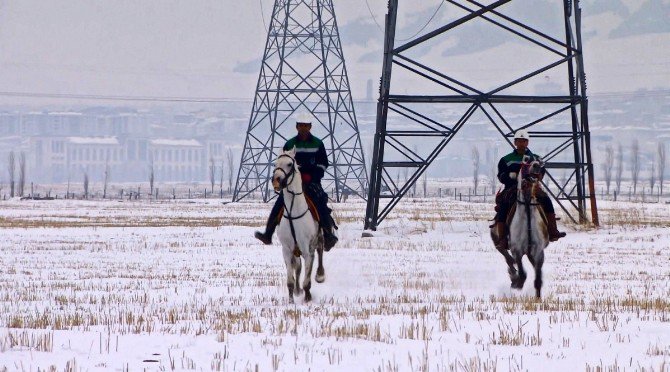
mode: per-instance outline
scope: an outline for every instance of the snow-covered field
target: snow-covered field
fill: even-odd
[[[670,205],[601,202],[601,229],[566,226],[568,237],[550,245],[546,253],[544,297],[540,302],[533,299],[532,270],[523,292],[510,291],[504,261],[488,239],[491,204],[458,202],[451,199],[404,200],[383,224],[375,238],[361,238],[364,203],[359,200],[334,206],[340,223],[340,244],[325,256],[326,283],[313,285],[314,302],[306,305],[299,297],[294,305],[288,305],[284,266],[279,245],[263,246],[252,238],[253,230],[263,225],[270,205],[258,203],[223,204],[219,201],[176,201],[159,203],[119,201],[1,201],[0,205],[0,369],[29,371],[46,370],[240,370],[423,371],[670,370]]]

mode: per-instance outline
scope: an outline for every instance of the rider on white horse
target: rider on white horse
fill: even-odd
[[[511,206],[516,200],[517,178],[524,156],[528,156],[535,160],[540,156],[533,154],[528,148],[529,140],[530,136],[527,130],[519,130],[515,132],[514,139],[515,150],[501,158],[498,164],[498,180],[505,185],[505,189],[496,196],[496,208],[495,225],[499,239],[496,245],[498,248],[507,249],[508,242],[507,235],[507,217],[510,210]],[[537,199],[543,208],[547,218],[549,238],[553,242],[567,235],[563,232],[559,232],[557,229],[555,213],[552,202],[549,196],[544,192],[537,195]],[[542,176],[547,171],[543,167]]]
[[[287,141],[283,148],[285,152],[295,147],[296,155],[296,161],[299,165],[304,191],[315,204],[319,215],[319,224],[323,231],[324,243],[324,248],[327,252],[337,243],[338,239],[333,233],[334,223],[330,214],[331,210],[327,205],[328,198],[320,182],[329,164],[326,151],[322,141],[310,133],[312,117],[308,114],[299,114],[296,122],[297,136]],[[256,231],[254,236],[267,245],[272,244],[272,236],[279,222],[279,214],[284,204],[284,196],[280,193],[271,212],[264,232]]]

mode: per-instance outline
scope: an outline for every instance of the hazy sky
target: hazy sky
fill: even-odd
[[[262,3],[267,22],[273,4],[272,0],[108,0],[63,0],[55,1],[33,0],[0,0],[0,92],[16,92],[107,95],[251,98],[254,92],[258,71],[254,69],[247,73],[234,72],[236,67],[261,58],[266,35],[261,14]],[[612,13],[589,15],[585,8],[584,33],[590,35],[586,42],[585,54],[591,92],[628,91],[640,88],[668,87],[670,83],[670,33],[658,33],[611,39],[605,35],[621,22],[621,17]],[[367,79],[379,80],[380,72],[382,34],[374,23],[364,0],[334,0],[340,29],[366,29],[365,34],[343,39],[354,96],[363,97]],[[401,0],[401,27],[398,34],[408,34],[419,28],[436,8],[440,1],[412,0],[411,7]],[[382,26],[387,0],[368,0],[372,12]],[[501,60],[523,60],[515,49],[500,47]],[[451,12],[445,4],[428,29],[441,25]],[[455,66],[456,72],[473,68],[463,56]],[[628,12],[634,12],[643,1],[623,0]],[[427,54],[437,64],[443,59],[439,53]],[[12,102],[12,98],[0,96],[0,103]],[[521,71],[525,62],[518,62]]]

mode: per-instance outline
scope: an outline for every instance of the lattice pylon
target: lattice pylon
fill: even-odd
[[[323,180],[324,189],[340,202],[342,195],[355,194],[365,198],[368,184],[364,157],[333,5],[331,0],[275,0],[244,147],[241,158],[233,200],[238,201],[256,192],[260,192],[265,202],[274,197],[269,184],[274,160],[281,151],[286,140],[296,135],[294,116],[296,112],[311,112],[314,117],[312,133],[323,140],[331,164]]]
[[[386,18],[384,59],[380,89],[365,228],[376,229],[463,127],[483,122],[491,125],[486,129],[498,133],[512,149],[513,134],[520,129],[529,129],[534,146],[542,144],[548,149],[543,153],[548,171],[543,181],[545,188],[568,218],[575,222],[586,222],[587,200],[590,204],[592,223],[598,225],[598,219],[587,110],[588,106],[581,39],[581,10],[578,0],[555,0],[556,5],[562,5],[563,12],[554,15],[563,24],[558,35],[551,35],[507,14],[513,0],[491,0],[484,3],[473,0],[447,0],[449,10],[455,17],[448,23],[400,45],[395,45],[395,32],[399,0],[389,0],[389,11]],[[497,75],[478,80],[473,73],[456,76],[456,70],[447,67],[452,53],[443,54],[438,63],[425,57],[426,51],[444,48],[439,43],[453,35],[474,37],[477,33],[456,34],[468,25],[485,25],[486,35],[490,38],[505,35],[504,49],[514,44],[509,42],[525,43],[533,54],[533,67],[518,73],[513,66],[501,64],[502,53],[492,60]],[[555,93],[528,94],[523,86],[550,74],[566,80],[568,84]],[[539,117],[527,118],[519,113],[531,106],[542,106],[537,111]],[[518,16],[535,6],[531,1],[517,1],[523,11]],[[392,74],[403,76],[401,89],[391,84]],[[552,172],[569,172],[564,180],[559,180]],[[421,146],[417,149],[410,146],[415,138],[420,138]],[[477,60],[475,54],[469,53],[473,66],[484,62]],[[402,170],[408,175],[401,182],[397,176]],[[460,48],[467,52],[469,46],[461,43]],[[403,88],[412,90],[399,93]]]

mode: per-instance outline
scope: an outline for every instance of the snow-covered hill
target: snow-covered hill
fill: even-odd
[[[133,1],[95,2],[80,0],[64,2],[25,1],[4,2],[0,14],[0,91],[83,94],[249,98],[253,96],[272,0],[253,1]],[[666,0],[588,0],[583,2],[586,70],[591,93],[670,87],[670,32],[667,20],[670,3]],[[355,97],[365,97],[368,80],[377,81],[380,75],[382,31],[386,0],[339,0],[335,4]],[[473,64],[472,57],[516,61],[516,71],[524,72],[535,57],[519,49],[521,43],[507,40],[484,24],[464,25],[453,37],[442,40],[423,52],[428,63],[441,64],[449,57],[455,71],[479,76],[484,82],[497,73],[488,66]],[[459,14],[452,4],[444,3],[437,12],[439,1],[400,1],[398,40],[415,35],[435,13],[435,17],[422,32],[433,29]],[[561,0],[515,1],[500,8],[555,36],[561,35]],[[3,97],[2,102],[13,102],[13,98]]]

